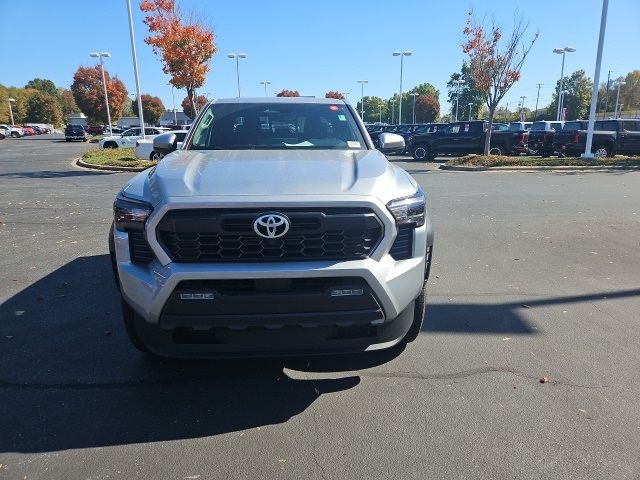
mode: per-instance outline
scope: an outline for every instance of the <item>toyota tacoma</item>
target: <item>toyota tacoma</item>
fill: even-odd
[[[180,149],[174,132],[154,138],[154,150],[167,154],[153,169],[136,174],[116,195],[109,244],[115,278],[121,293],[125,328],[135,348],[158,355],[175,357],[260,356],[320,354],[377,350],[405,344],[415,339],[421,330],[425,308],[425,289],[432,257],[433,233],[423,190],[409,174],[387,160],[384,153],[403,148],[403,137],[389,133],[381,134],[377,150],[353,107],[341,100],[306,98],[239,99],[215,100],[203,108]]]

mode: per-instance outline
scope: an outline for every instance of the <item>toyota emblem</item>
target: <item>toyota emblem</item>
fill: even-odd
[[[285,215],[274,213],[267,213],[256,218],[253,223],[253,228],[256,234],[264,238],[272,239],[281,237],[287,233],[290,227],[290,221]]]

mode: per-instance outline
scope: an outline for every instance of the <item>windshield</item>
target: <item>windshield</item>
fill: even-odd
[[[547,123],[545,122],[534,122],[531,127],[531,130],[534,131],[543,131],[547,130]]]
[[[350,110],[345,104],[307,103],[215,103],[210,105],[197,124],[188,149],[195,150],[287,149],[356,149],[367,148],[364,139]]]
[[[614,120],[611,120],[607,121],[596,121],[594,126],[594,130],[601,131],[617,131],[617,122]]]
[[[575,131],[583,129],[587,128],[585,127],[583,128],[583,124],[582,122],[574,121],[569,121],[571,122],[566,122],[563,127],[562,130],[567,131]]]

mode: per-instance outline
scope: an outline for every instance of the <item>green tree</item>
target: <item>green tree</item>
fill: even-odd
[[[416,93],[416,102],[418,97],[419,96],[426,96],[433,97],[437,103],[437,110],[440,111],[439,98],[439,90],[435,88],[432,84],[425,82],[414,87],[406,92],[403,92],[402,99],[402,123],[413,123],[413,102],[414,98],[412,94]],[[393,98],[399,98],[396,94]],[[396,103],[396,109],[398,109],[398,105]]]
[[[46,93],[39,91],[31,96],[27,102],[26,115],[28,122],[52,124],[58,126],[63,123],[63,113],[59,103],[59,99],[55,96]]]
[[[24,88],[29,89],[34,89],[52,96],[57,97],[58,93],[58,90],[54,83],[50,80],[46,79],[35,78],[27,83]]]
[[[158,97],[147,94],[141,94],[144,121],[151,125],[156,125],[164,113],[165,108],[160,98]],[[138,109],[138,105],[137,100],[132,100],[131,105],[131,109],[137,117]]]
[[[483,94],[477,88],[469,64],[464,60],[460,71],[453,73],[447,83],[447,95],[449,103],[451,106],[451,117],[455,117],[456,98],[458,87],[454,82],[460,80],[465,82],[459,86],[458,111],[458,116],[461,120],[469,118],[469,104],[471,104],[471,118],[480,118],[480,114],[484,101]]]
[[[565,94],[563,104],[566,109],[566,120],[583,119],[588,119],[593,83],[584,70],[581,69],[574,72],[563,80],[563,88],[567,93]],[[553,95],[551,103],[547,109],[547,117],[556,119],[558,100],[558,94],[560,87],[560,80],[558,80],[555,91]],[[616,102],[614,97],[613,102]]]
[[[621,87],[620,101],[623,105],[623,110],[635,110],[640,109],[640,70],[635,70],[630,72],[625,76],[624,80],[626,84]]]
[[[57,96],[59,100],[63,115],[66,117],[67,115],[80,112],[80,110],[75,101],[73,94],[70,90],[59,88]]]
[[[382,107],[382,122],[387,118],[387,112],[386,101],[380,97],[372,96],[364,96],[364,103],[365,107],[364,112],[364,121],[373,123],[380,121],[380,107]],[[360,115],[361,109],[361,101],[358,101],[356,105],[356,110]]]

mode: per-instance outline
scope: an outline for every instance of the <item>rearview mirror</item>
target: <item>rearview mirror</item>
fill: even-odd
[[[378,141],[379,141],[379,146],[378,150],[383,153],[389,154],[396,153],[402,153],[405,148],[405,141],[403,137],[397,134],[384,132],[380,134]]]
[[[153,147],[154,151],[167,155],[177,149],[177,136],[173,133],[164,133],[156,136],[153,140]]]

